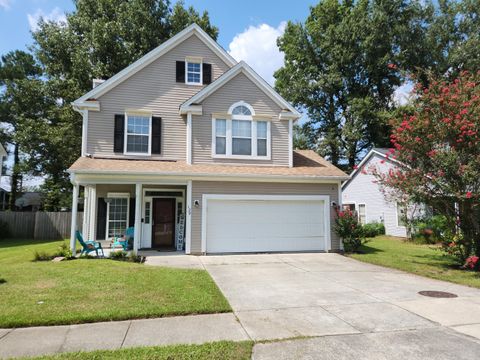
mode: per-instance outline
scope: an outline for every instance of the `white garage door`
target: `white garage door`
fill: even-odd
[[[322,196],[288,196],[274,197],[265,196],[260,200],[253,199],[243,196],[210,195],[204,198],[204,208],[205,214],[203,239],[207,253],[256,252],[295,251],[317,251],[326,249],[326,227],[328,222],[325,211],[328,200]]]

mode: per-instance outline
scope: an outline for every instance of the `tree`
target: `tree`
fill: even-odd
[[[27,172],[23,165],[28,152],[30,135],[24,136],[33,130],[35,135],[35,127],[37,119],[45,118],[48,100],[44,94],[40,68],[31,54],[17,50],[8,53],[1,57],[0,66],[0,121],[3,126],[2,143],[7,143],[13,146],[13,163],[11,180],[10,209],[14,211],[17,195],[22,189],[22,173]]]
[[[309,117],[306,125],[316,139],[316,149],[336,165],[345,160],[352,169],[359,154],[373,145],[380,146],[388,143],[388,126],[382,121],[381,112],[391,108],[393,91],[405,80],[396,67],[401,64],[410,69],[422,63],[419,54],[425,52],[417,48],[416,38],[422,35],[424,30],[420,21],[425,15],[426,9],[414,1],[396,0],[383,1],[371,0],[349,1],[323,0],[311,9],[305,24],[289,22],[282,37],[278,41],[279,48],[285,53],[285,65],[275,73],[277,90],[299,108],[305,109]]]
[[[457,254],[462,262],[470,255],[480,256],[480,72],[474,73],[462,72],[454,81],[430,79],[430,84],[426,89],[421,85],[417,87],[418,96],[414,104],[414,111],[403,118],[393,120],[393,133],[390,138],[394,146],[389,154],[403,165],[387,172],[372,169],[381,186],[389,191],[405,194],[410,200],[432,206],[438,213],[448,216],[453,234],[457,232],[455,238],[448,241],[447,248]]]
[[[185,10],[182,3],[176,3],[172,10],[169,0],[75,0],[76,10],[67,15],[66,23],[40,21],[38,30],[33,33],[34,41],[33,51],[41,64],[44,71],[45,84],[44,88],[49,97],[56,99],[54,106],[50,109],[50,116],[37,124],[37,130],[30,134],[30,150],[29,166],[46,177],[46,209],[56,209],[69,203],[70,183],[67,169],[80,155],[82,118],[71,107],[70,103],[91,89],[93,78],[107,79],[147,53],[193,22],[197,23],[215,39],[218,34],[218,29],[211,25],[207,11],[201,15],[192,8]]]

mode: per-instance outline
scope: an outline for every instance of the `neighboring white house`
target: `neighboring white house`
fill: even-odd
[[[385,224],[386,235],[405,237],[408,235],[402,219],[405,211],[405,207],[392,201],[387,201],[379,186],[375,181],[375,177],[365,170],[375,166],[378,170],[387,172],[396,166],[396,162],[387,156],[388,149],[380,148],[373,148],[365,157],[358,166],[351,174],[349,180],[343,183],[342,188],[342,200],[344,208],[349,208],[357,212],[361,223],[381,222]]]
[[[0,178],[3,174],[2,173],[3,167],[3,163],[4,159],[7,155],[7,153],[5,149],[1,143],[0,144]]]

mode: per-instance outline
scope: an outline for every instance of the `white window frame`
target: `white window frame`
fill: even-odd
[[[107,193],[107,198],[113,198],[111,199],[120,198],[126,198],[127,200],[127,207],[126,224],[126,228],[128,228],[129,223],[129,219],[130,213],[129,215],[130,207],[130,193]],[[111,203],[107,202],[107,211],[106,228],[105,239],[107,240],[109,239],[110,211],[110,204]]]
[[[221,117],[215,114],[212,118],[212,142],[211,146],[212,150],[212,158],[225,159],[261,160],[271,160],[271,121],[263,119],[259,120],[254,119],[255,113],[254,109],[247,103],[243,101],[240,101],[231,105],[228,111],[227,116]],[[232,120],[237,120],[250,121],[251,127],[251,155],[236,155],[232,154],[232,144],[233,140],[232,131]],[[216,120],[226,120],[226,154],[216,154]],[[261,156],[257,155],[257,125],[258,121],[265,121],[267,125],[267,149],[266,156]],[[251,115],[233,115],[232,113],[235,108],[242,105],[250,109]]]
[[[187,57],[185,60],[185,84],[190,85],[203,86],[203,58],[191,57]],[[200,66],[200,80],[197,84],[197,82],[189,82],[188,79],[188,64],[190,63],[195,64],[199,64]]]
[[[399,214],[398,210],[399,206],[404,206],[400,204],[402,203],[396,202],[395,201],[395,205],[396,223],[397,227],[406,228],[406,224],[400,224],[399,219]],[[407,217],[408,215],[408,208],[409,207],[405,206],[405,210]]]
[[[363,225],[367,224],[367,208],[365,203],[358,203],[357,205],[356,203],[357,211],[358,222],[362,225]],[[364,210],[365,223],[363,224],[361,222],[360,208],[363,204]]]
[[[125,114],[124,137],[124,155],[132,155],[147,156],[151,156],[151,151],[152,129],[152,114],[141,113],[127,112]],[[129,135],[127,130],[128,128],[128,116],[136,116],[149,118],[149,123],[148,146],[148,151],[147,153],[139,152],[129,152],[127,151],[128,147],[128,135]],[[148,135],[138,134],[129,134],[132,135],[146,136]]]

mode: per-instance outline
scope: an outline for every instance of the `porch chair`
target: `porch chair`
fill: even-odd
[[[112,251],[117,246],[121,246],[124,251],[127,251],[132,249],[133,247],[134,227],[130,227],[128,228],[127,228],[123,237],[119,237],[115,238],[114,242],[111,247]]]
[[[80,256],[85,255],[83,254],[88,255],[89,253],[94,252],[96,253],[97,257],[99,256],[99,252],[101,252],[101,256],[104,257],[104,254],[103,249],[100,242],[94,241],[84,241],[82,234],[77,229],[76,234],[76,238],[82,246],[82,250]]]

